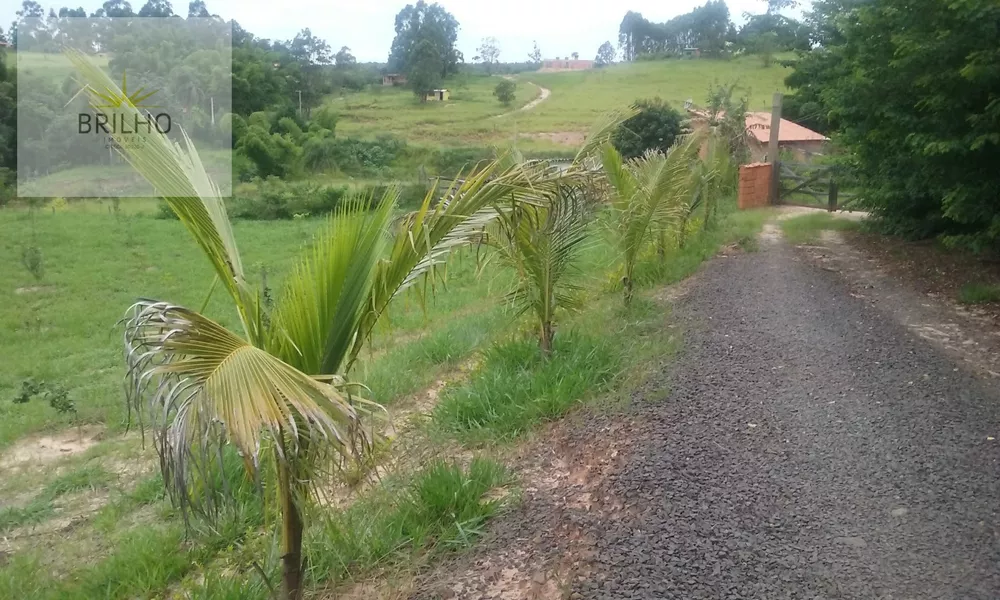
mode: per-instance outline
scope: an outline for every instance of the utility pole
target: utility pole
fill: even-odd
[[[302,116],[302,94],[301,90],[297,90],[298,96],[298,113],[301,119]]]
[[[211,123],[214,128],[215,125],[215,116],[214,101],[214,97],[210,97],[211,113]]]
[[[773,97],[770,127],[770,134],[768,148],[768,162],[772,165],[771,172],[769,195],[769,204],[774,205],[778,203],[779,190],[780,164],[779,155],[780,149],[779,145],[780,139],[779,134],[782,110],[783,93],[776,92]]]

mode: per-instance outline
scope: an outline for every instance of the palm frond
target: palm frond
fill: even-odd
[[[398,196],[396,188],[390,188],[372,211],[372,198],[361,196],[348,200],[336,211],[290,275],[273,311],[267,348],[288,363],[311,375],[337,375],[356,340],[359,325],[367,307],[379,261],[383,259],[387,243],[387,235]]]
[[[169,303],[145,300],[134,303],[125,319],[125,352],[128,371],[126,388],[130,411],[135,411],[141,424],[150,421],[164,479],[173,497],[185,510],[190,507],[201,510],[218,500],[218,490],[212,489],[211,477],[206,477],[227,443],[236,447],[250,470],[256,470],[263,445],[272,442],[280,461],[292,462],[294,456],[320,448],[329,448],[346,458],[354,453],[358,438],[358,409],[336,388],[317,381],[196,312]]]
[[[116,148],[125,160],[144,178],[172,209],[206,255],[223,285],[235,301],[245,331],[253,340],[259,337],[259,307],[254,294],[247,286],[240,256],[220,192],[208,175],[190,139],[182,129],[183,147],[169,139],[166,135],[152,134],[145,137],[143,144],[125,144]],[[66,54],[82,78],[82,84],[94,90],[109,90],[120,95],[121,89],[106,73],[94,65],[86,55],[76,49],[67,49]],[[102,107],[101,111],[128,122],[147,117],[128,102],[124,102],[117,108]]]
[[[511,199],[529,202],[553,193],[565,178],[546,163],[524,163],[501,156],[465,176],[460,175],[436,202],[436,188],[430,189],[419,209],[401,218],[393,232],[388,258],[380,261],[377,267],[369,301],[360,321],[359,334],[346,363],[348,371],[359,354],[363,344],[394,297],[434,271],[454,249],[480,241],[484,229],[498,214],[495,207]]]
[[[572,280],[578,258],[588,242],[587,227],[589,220],[589,212],[576,188],[562,186],[555,196],[548,198],[545,204],[514,203],[505,210],[486,235],[486,242],[495,249],[501,262],[512,268],[517,275],[516,286],[503,298],[517,316],[531,311],[541,324],[552,323],[557,310],[577,310],[581,304],[583,288]]]

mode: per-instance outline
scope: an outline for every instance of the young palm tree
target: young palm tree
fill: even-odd
[[[156,189],[198,244],[236,308],[242,331],[231,331],[196,311],[164,301],[139,300],[125,316],[125,340],[129,410],[136,411],[140,424],[151,421],[163,476],[171,497],[187,516],[190,509],[211,517],[226,491],[213,487],[225,447],[234,447],[254,477],[266,461],[276,472],[275,492],[281,512],[282,595],[290,600],[302,596],[304,511],[325,468],[362,455],[368,445],[360,421],[375,405],[356,396],[347,378],[351,367],[392,298],[430,272],[453,249],[476,237],[497,215],[493,205],[554,194],[565,178],[542,165],[489,163],[448,190],[445,200],[434,204],[432,189],[418,211],[393,222],[396,194],[393,190],[376,203],[368,197],[350,201],[334,214],[296,266],[272,310],[248,283],[224,204],[187,136],[182,147],[161,136],[149,136],[143,146],[125,145],[121,155]],[[69,56],[89,87],[121,94],[117,86],[83,54],[70,51]],[[116,118],[145,118],[128,100],[114,110]]]
[[[702,136],[693,135],[682,140],[666,155],[649,151],[642,157],[626,162],[614,147],[605,145],[602,155],[603,170],[610,188],[610,203],[615,216],[619,247],[624,263],[623,287],[625,305],[630,304],[634,289],[634,272],[639,257],[644,249],[654,240],[664,248],[666,235],[675,230],[686,212],[685,206],[692,196],[692,163],[697,157]]]
[[[689,221],[700,208],[703,213],[702,229],[706,231],[714,228],[720,198],[734,191],[737,173],[734,168],[726,141],[719,134],[711,134],[706,141],[703,160],[697,161],[693,167],[693,182],[691,199],[687,204],[685,214],[679,228],[678,243],[680,247],[684,248]]]
[[[546,357],[550,356],[555,332],[554,323],[557,310],[574,310],[580,307],[582,288],[570,279],[576,268],[576,262],[587,240],[587,226],[590,210],[584,206],[581,189],[562,185],[555,196],[532,203],[512,200],[485,236],[486,242],[496,249],[499,259],[514,270],[517,276],[516,285],[505,297],[518,316],[531,311],[537,323],[539,332],[539,346]]]

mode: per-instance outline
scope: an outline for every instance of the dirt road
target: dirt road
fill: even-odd
[[[495,119],[500,118],[521,112],[531,110],[547,100],[551,94],[551,90],[528,81],[529,84],[538,88],[540,92],[539,96],[518,109],[492,117]],[[505,78],[513,80],[513,77],[505,77]]]
[[[417,598],[725,599],[994,599],[1000,597],[1000,399],[997,387],[851,289],[842,277],[781,240],[763,241],[760,251],[714,259],[686,287],[671,317],[684,332],[684,355],[647,386],[627,415],[588,415],[559,427],[535,457],[521,507],[495,524],[485,546],[470,558],[429,575],[421,583]]]

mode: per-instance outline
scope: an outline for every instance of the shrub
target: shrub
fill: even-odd
[[[492,152],[486,148],[455,148],[438,150],[432,155],[431,163],[436,172],[444,176],[452,176],[457,174],[461,171],[467,171],[479,162],[491,158]]]
[[[230,213],[234,218],[253,220],[267,220],[290,219],[297,214],[319,215],[335,210],[348,192],[348,188],[335,186],[319,186],[306,182],[287,182],[275,177],[260,181],[252,193],[233,197]]]
[[[278,120],[276,130],[279,133],[288,136],[293,141],[297,143],[301,142],[304,135],[302,128],[292,119],[288,117],[283,117]]]
[[[493,95],[505,106],[509,106],[514,100],[516,96],[516,84],[513,80],[503,79],[495,87]]]
[[[325,105],[313,112],[312,123],[319,126],[321,128],[330,131],[331,133],[335,132],[338,119],[338,115],[333,107],[329,105]]]
[[[309,136],[303,146],[303,159],[304,165],[307,169],[315,171],[323,171],[332,169],[337,166],[338,148],[338,141],[331,135],[321,135],[325,130],[321,130],[319,135],[314,134]]]
[[[256,187],[239,193],[230,201],[229,212],[233,218],[252,220],[276,220],[291,219],[298,214],[316,216],[328,213],[336,209],[344,199],[353,192],[346,186],[323,186],[308,182],[288,182],[275,177],[258,182]],[[424,198],[427,188],[423,184],[413,183],[411,184],[396,184],[400,191],[399,204],[401,208],[416,208]],[[392,184],[378,184],[354,190],[355,193],[368,194],[379,200]]]
[[[620,125],[612,137],[612,143],[625,159],[629,159],[637,157],[652,149],[665,153],[673,146],[677,137],[683,133],[682,123],[683,119],[679,112],[657,97],[657,98],[636,101],[635,106],[640,112]]]

